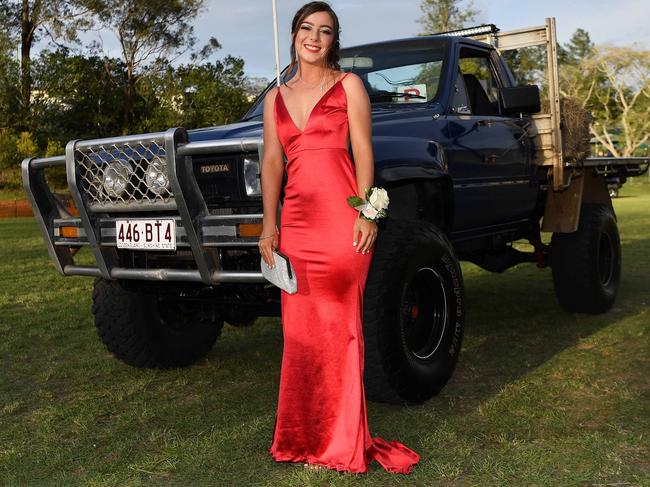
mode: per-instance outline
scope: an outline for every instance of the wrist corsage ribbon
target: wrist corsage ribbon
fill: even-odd
[[[389,198],[386,190],[381,187],[374,186],[370,188],[365,188],[365,200],[356,195],[347,198],[348,204],[355,209],[360,211],[360,217],[370,221],[375,221],[381,218],[385,218],[387,214],[386,210],[389,203]]]

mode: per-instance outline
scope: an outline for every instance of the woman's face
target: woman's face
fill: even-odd
[[[298,26],[294,45],[297,57],[303,61],[312,64],[326,64],[327,55],[333,43],[334,39],[333,22],[329,12],[315,12],[304,19]]]

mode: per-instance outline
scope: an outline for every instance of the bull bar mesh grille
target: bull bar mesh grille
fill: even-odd
[[[149,169],[151,174],[169,182],[169,175],[164,137],[130,141],[108,140],[104,143],[76,146],[74,152],[77,180],[80,191],[85,195],[88,209],[92,211],[133,211],[155,209],[176,209],[175,201],[170,185],[153,192],[147,182],[147,173]],[[118,192],[107,189],[103,183],[105,177],[115,175],[115,168],[128,182],[123,192]]]
[[[187,132],[181,128],[170,128],[166,132],[87,141],[74,139],[67,144],[65,156],[42,158],[26,158],[22,163],[23,183],[51,258],[61,274],[99,277],[103,279],[198,282],[210,285],[223,282],[242,283],[267,283],[259,270],[224,269],[219,247],[256,247],[257,238],[239,235],[235,226],[239,224],[261,224],[263,214],[210,214],[193,173],[193,156],[257,151],[262,160],[262,140],[256,137],[227,140],[213,140],[189,142]],[[162,213],[156,213],[167,202],[174,202],[173,212],[166,211],[164,217],[176,219],[185,234],[178,233],[185,248],[189,247],[194,263],[187,268],[165,267],[134,267],[135,263],[121,262],[110,240],[111,235],[101,232],[106,225],[114,232],[114,222],[123,216],[109,214],[115,211],[131,211],[147,204],[157,218]],[[45,169],[62,166],[66,168],[69,189],[79,216],[74,218],[62,213],[49,187],[44,173]],[[129,165],[133,170],[128,177],[133,177],[132,188],[119,198],[108,193],[100,182],[105,170],[104,166],[117,162]],[[172,187],[172,193],[147,194],[148,189],[134,190],[143,182],[143,168],[156,162],[168,176]],[[75,226],[85,234],[85,241],[72,242],[57,241],[56,226]],[[93,253],[96,265],[79,265],[70,251],[71,246],[88,245]],[[105,211],[95,211],[103,204]]]

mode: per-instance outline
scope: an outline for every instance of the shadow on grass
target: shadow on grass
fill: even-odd
[[[443,435],[452,430],[444,427],[445,421],[471,417],[475,411],[506,387],[591,335],[629,315],[642,311],[645,297],[642,280],[647,270],[625,260],[625,255],[637,255],[648,247],[648,241],[634,241],[623,246],[624,266],[620,293],[613,309],[605,315],[590,316],[564,312],[557,303],[553,290],[550,269],[540,270],[532,266],[522,265],[503,275],[494,275],[469,267],[466,278],[466,298],[467,308],[466,331],[462,353],[454,375],[441,394],[420,405],[405,407],[368,402],[368,420],[372,432],[388,439],[398,439],[422,453],[424,458],[436,458],[437,453],[422,445],[422,436],[437,430]],[[277,398],[282,352],[282,332],[280,318],[260,318],[253,329],[226,327],[223,338],[208,357],[221,399],[202,413],[218,416],[213,425],[224,434],[238,434],[231,428],[234,423],[255,425],[256,431],[238,436],[239,448],[249,454],[253,453],[271,475],[281,476],[291,471],[289,466],[278,469],[265,450],[270,445]],[[197,413],[190,404],[186,405],[175,402],[176,413],[188,418]],[[236,474],[236,466],[225,461],[220,467],[225,472]],[[230,385],[221,382],[231,374],[238,383]],[[371,473],[381,468],[374,464]],[[205,395],[205,389],[197,394]]]
[[[584,339],[626,316],[642,311],[645,291],[635,274],[644,274],[625,261],[625,256],[638,255],[650,246],[648,240],[638,240],[623,245],[623,269],[620,291],[613,309],[602,315],[592,315],[568,313],[559,306],[555,297],[550,269],[540,270],[533,266],[524,264],[502,275],[493,275],[471,267],[465,278],[466,292],[466,330],[460,360],[448,385],[434,401],[436,407],[443,406],[445,396],[462,396],[462,403],[448,410],[449,414],[464,414],[475,409],[507,385],[547,362],[559,353],[574,346]],[[254,351],[274,358],[279,375],[282,343],[280,318],[268,318],[263,332],[253,337],[243,329],[234,330],[239,337],[225,348],[218,345],[213,354],[217,354],[225,367],[234,367],[242,355],[249,355]],[[263,371],[254,360],[245,364],[254,373]],[[385,406],[390,409],[401,410],[400,406]]]
[[[464,414],[475,409],[506,386],[539,367],[563,351],[576,346],[579,342],[627,316],[637,314],[647,307],[646,287],[641,282],[649,269],[636,267],[631,259],[650,248],[650,240],[636,240],[622,246],[623,266],[619,293],[613,307],[607,314],[595,315],[568,313],[559,306],[554,293],[550,268],[542,270],[524,265],[510,271],[520,275],[514,280],[502,275],[480,274],[466,277],[466,329],[462,351],[455,373],[441,395],[462,396],[462,403],[447,411],[451,415]]]

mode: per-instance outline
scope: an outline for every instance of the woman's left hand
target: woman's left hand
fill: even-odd
[[[354,226],[353,241],[357,252],[361,251],[364,254],[368,253],[376,240],[378,231],[376,223],[365,219],[360,216],[358,216],[355,221]],[[359,234],[361,234],[360,239]]]

